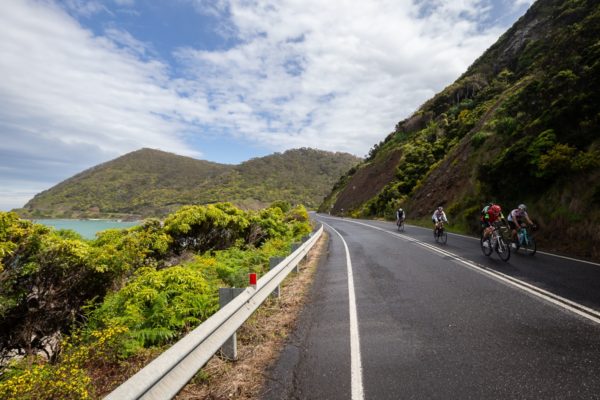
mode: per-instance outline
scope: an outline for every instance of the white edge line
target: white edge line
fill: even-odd
[[[398,237],[417,244],[443,255],[448,256],[468,267],[480,273],[484,273],[505,283],[525,291],[539,298],[543,299],[588,319],[596,323],[600,324],[600,313],[597,311],[532,285],[497,271],[491,270],[473,263],[453,253],[441,249],[408,236],[394,232],[389,231],[379,227],[352,220],[344,219],[346,221],[365,226]]]
[[[347,245],[341,234],[327,223],[322,222],[336,233],[341,239],[345,249],[347,264],[348,287],[349,297],[349,312],[350,334],[351,366],[351,386],[352,400],[362,400],[364,397],[364,393],[362,379],[362,370],[358,324],[355,291],[350,253]]]

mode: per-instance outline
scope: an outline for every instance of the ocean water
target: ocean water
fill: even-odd
[[[108,229],[122,228],[122,229],[131,227],[140,224],[140,221],[130,221],[126,222],[114,220],[88,220],[66,219],[37,219],[33,222],[60,229],[70,229],[78,233],[86,239],[96,239],[96,233]]]

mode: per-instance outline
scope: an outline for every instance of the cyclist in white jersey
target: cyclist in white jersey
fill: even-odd
[[[434,212],[432,216],[432,220],[434,224],[434,233],[438,227],[438,223],[443,222],[448,223],[448,221],[445,212],[443,211],[443,207],[439,206]]]
[[[517,230],[523,222],[524,219],[530,226],[535,226],[529,217],[527,212],[527,208],[525,204],[520,204],[517,208],[512,210],[508,215],[507,220],[512,230],[512,237],[513,241],[516,241],[517,235]]]

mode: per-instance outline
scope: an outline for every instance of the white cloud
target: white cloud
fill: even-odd
[[[135,58],[132,51],[120,49],[110,40],[94,37],[60,11],[37,4],[14,2],[3,9],[0,19],[3,28],[0,38],[0,51],[3,55],[0,65],[1,76],[10,77],[0,81],[0,120],[11,125],[18,135],[26,130],[47,139],[65,143],[82,143],[92,145],[103,151],[120,154],[124,151],[140,148],[140,144],[188,154],[193,153],[178,134],[183,122],[176,115],[183,108],[193,115],[202,114],[202,102],[195,102],[193,107],[188,104],[189,100],[179,97],[169,81],[165,65],[156,61],[145,62]],[[12,137],[17,143],[20,137]]]
[[[536,0],[513,0],[513,8],[515,8],[515,9],[525,5],[528,6],[532,5],[535,1]]]
[[[228,8],[242,44],[223,52],[197,51],[193,49],[182,49],[176,54],[197,76],[201,91],[219,93],[210,104],[216,109],[215,120],[240,135],[279,148],[312,145],[325,149],[349,151],[361,155],[393,129],[397,122],[411,113],[424,101],[453,80],[500,35],[500,29],[480,30],[479,21],[489,13],[489,3],[481,0],[443,1],[428,2],[426,9],[410,1],[322,2],[318,0],[289,0],[274,2],[231,1]]]
[[[106,7],[99,1],[91,0],[64,0],[64,6],[72,12],[78,15],[89,17],[95,14],[102,12],[107,11]]]
[[[185,1],[189,1],[193,6],[200,14],[218,17],[225,15],[228,9],[229,3],[227,0],[182,0]]]
[[[145,43],[134,38],[129,32],[114,28],[109,28],[104,31],[104,36],[109,39],[114,43],[119,45],[126,50],[132,52],[132,54],[140,57],[153,56],[157,56],[156,51],[151,43]]]

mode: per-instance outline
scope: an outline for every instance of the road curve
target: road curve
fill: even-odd
[[[298,325],[278,361],[268,373],[262,399],[600,399],[600,266],[542,254],[533,257],[513,255],[508,263],[483,256],[476,239],[450,234],[446,245],[435,245],[430,230],[408,226],[403,234],[396,233],[394,223],[343,219],[317,215],[316,219],[323,222],[330,238],[327,255],[321,260],[307,306],[300,317]],[[353,296],[357,323],[352,323]]]

